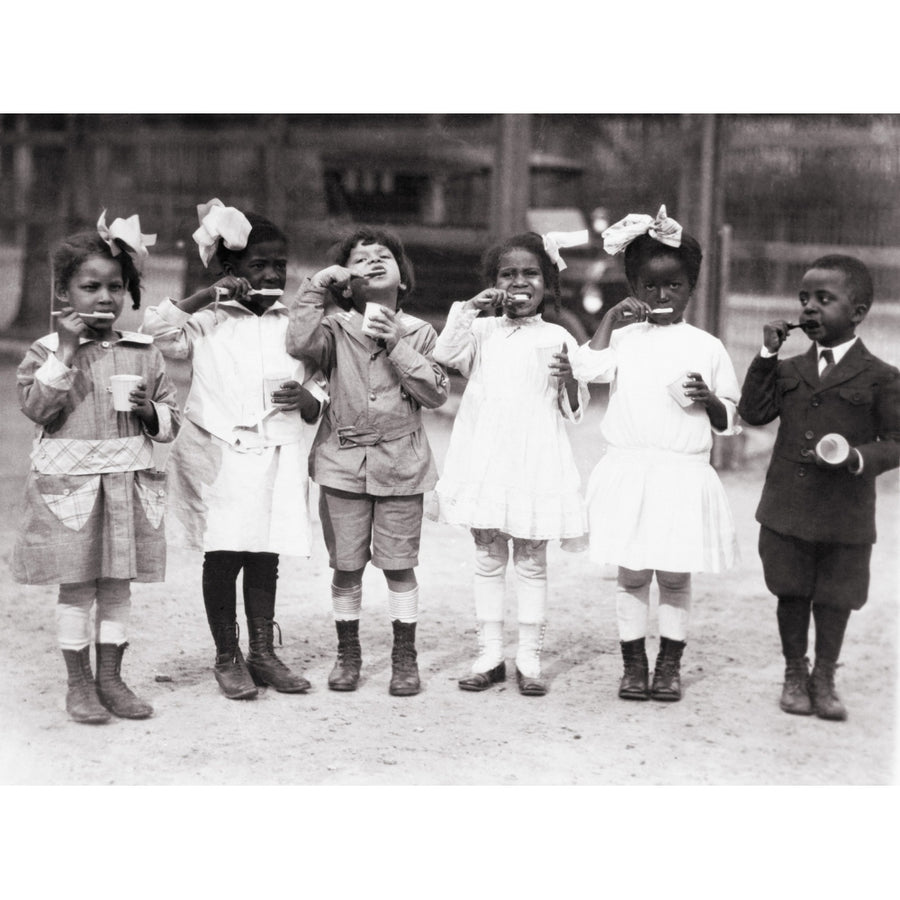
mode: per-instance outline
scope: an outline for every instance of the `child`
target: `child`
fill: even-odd
[[[128,293],[138,309],[141,293],[139,267],[156,235],[141,235],[138,216],[106,225],[104,211],[95,232],[78,233],[62,240],[52,260],[55,297],[64,306],[56,312],[56,331],[32,344],[17,372],[21,409],[38,427],[26,488],[24,519],[14,552],[12,568],[15,581],[28,584],[58,584],[57,635],[68,672],[67,712],[75,722],[95,724],[117,717],[143,719],[153,715],[152,705],[137,697],[123,682],[120,674],[130,612],[130,582],[163,582],[165,575],[164,501],[165,475],[152,469],[153,442],[170,442],[178,430],[180,418],[161,354],[148,336],[113,329]],[[110,377],[117,374],[139,376],[139,383],[129,392],[130,411],[116,411],[110,395]],[[92,675],[90,659],[90,612],[95,601],[96,681]]]
[[[738,434],[734,421],[739,388],[730,359],[720,340],[684,322],[684,313],[696,285],[703,256],[699,244],[660,208],[656,220],[648,215],[628,217],[604,232],[604,246],[611,254],[625,248],[625,270],[632,294],[610,309],[591,340],[576,352],[572,369],[578,378],[611,383],[609,407],[601,429],[609,445],[590,477],[588,491],[591,554],[597,562],[618,564],[616,610],[624,669],[618,695],[625,700],[681,700],[680,662],[687,635],[693,571],[718,572],[734,564],[738,551],[729,505],[720,482],[709,462],[713,434]],[[649,592],[654,570],[659,590],[659,650],[651,687],[645,641],[648,629]]]
[[[415,638],[418,609],[418,587],[413,568],[417,565],[424,491],[432,489],[437,477],[421,416],[421,408],[434,409],[446,402],[448,386],[447,374],[431,359],[436,337],[433,327],[403,312],[399,306],[413,288],[413,271],[399,239],[389,231],[361,228],[347,237],[336,250],[336,262],[305,281],[292,308],[287,351],[324,371],[332,387],[332,401],[319,429],[310,456],[310,476],[320,487],[320,513],[333,576],[332,603],[338,638],[338,656],[327,683],[333,691],[354,691],[360,678],[361,652],[358,633],[364,565],[370,560],[385,573],[393,632],[392,673],[389,690],[395,696],[415,695],[420,689]],[[376,314],[369,326],[363,326],[363,316],[356,310],[324,316],[324,303],[329,292],[365,301]]]
[[[307,475],[308,425],[316,421],[324,394],[301,365],[284,351],[288,309],[278,300],[286,283],[287,243],[284,233],[268,220],[254,213],[245,214],[215,199],[197,208],[202,226],[193,234],[206,267],[215,255],[226,274],[212,285],[178,302],[169,299],[147,311],[144,324],[168,358],[192,360],[193,374],[185,411],[186,423],[170,457],[172,487],[170,541],[204,553],[202,586],[205,608],[216,651],[214,674],[223,694],[230,699],[256,698],[258,685],[268,685],[281,693],[303,693],[311,687],[307,679],[292,672],[273,652],[274,613],[279,554],[310,555]],[[240,648],[236,614],[236,578],[242,569],[244,605],[249,633],[249,652],[245,660]]]
[[[579,422],[588,399],[587,388],[573,379],[566,349],[578,343],[563,327],[542,320],[546,298],[559,305],[558,251],[551,257],[540,234],[520,233],[486,251],[482,266],[486,289],[468,301],[454,303],[435,351],[436,360],[461,372],[469,380],[455,421],[443,474],[435,490],[436,519],[470,528],[475,542],[474,602],[479,638],[479,654],[468,675],[458,681],[460,689],[478,692],[506,679],[503,645],[505,578],[511,540],[517,587],[518,612],[517,683],[522,695],[541,696],[548,691],[541,674],[540,657],[545,630],[547,595],[546,551],[549,539],[581,538],[586,530],[586,518],[580,493],[580,480],[564,425],[566,421]],[[479,317],[486,310],[495,310],[499,316]]]
[[[748,370],[739,407],[740,415],[752,426],[781,419],[756,518],[760,525],[759,547],[767,588],[778,597],[777,618],[786,669],[780,705],[785,712],[834,720],[846,720],[847,713],[834,689],[834,674],[850,612],[861,608],[867,600],[870,555],[875,538],[876,475],[900,465],[900,371],[873,356],[856,336],[856,327],[864,320],[873,300],[873,284],[867,268],[852,256],[830,255],[815,260],[802,278],[799,294],[801,310],[799,325],[813,344],[806,353],[779,361],[778,352],[792,325],[778,319],[763,327],[763,346]],[[830,433],[842,436],[848,445],[844,459],[832,458],[818,442]],[[815,620],[815,661],[811,676],[806,655],[810,617]]]

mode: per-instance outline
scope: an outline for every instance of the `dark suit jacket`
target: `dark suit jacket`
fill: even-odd
[[[779,427],[756,519],[768,528],[812,542],[867,543],[875,542],[875,476],[900,464],[900,371],[872,355],[858,339],[822,383],[818,376],[815,344],[805,354],[785,359],[755,357],[747,372],[738,411],[749,425],[763,425],[780,416]],[[853,475],[846,469],[829,469],[816,465],[813,448],[823,435],[837,432],[862,454],[864,465],[862,475]]]

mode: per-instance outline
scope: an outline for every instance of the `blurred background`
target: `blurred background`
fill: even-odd
[[[145,306],[209,283],[190,236],[197,226],[196,205],[213,197],[242,209],[259,211],[284,227],[290,237],[294,277],[324,264],[328,247],[355,223],[386,224],[400,233],[415,264],[418,286],[406,309],[441,327],[450,303],[477,293],[479,255],[494,238],[521,230],[592,230],[591,245],[565,252],[561,321],[581,341],[591,335],[604,311],[627,291],[620,261],[604,254],[598,232],[631,211],[654,214],[661,204],[700,240],[705,252],[703,275],[689,313],[690,321],[726,339],[740,376],[758,343],[763,320],[789,313],[803,267],[824,252],[846,252],[862,258],[873,270],[877,302],[863,332],[873,351],[892,359],[900,291],[900,115],[391,114],[385,115],[3,114],[0,123],[0,336],[29,339],[49,330],[50,288],[48,249],[62,234],[93,225],[104,208],[110,220],[139,213],[143,232],[159,234],[145,274]],[[121,323],[136,327],[141,314],[128,312]]]

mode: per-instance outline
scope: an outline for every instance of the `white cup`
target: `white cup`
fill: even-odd
[[[849,456],[850,446],[847,440],[842,435],[835,433],[830,433],[822,437],[816,445],[815,451],[818,456],[827,463],[834,465],[840,465],[846,462]]]
[[[690,373],[686,373],[667,385],[669,393],[681,407],[686,408],[693,404],[693,399],[686,394],[684,386],[684,382],[689,378]]]
[[[265,377],[263,381],[264,401],[264,406],[267,410],[275,408],[279,405],[274,403],[271,396],[274,391],[280,390],[282,386],[285,382],[293,380],[293,375],[290,373],[285,373]]]
[[[379,338],[380,334],[371,330],[370,325],[373,317],[379,319],[383,316],[381,312],[383,308],[381,304],[374,302],[366,302],[364,315],[361,330],[363,334],[373,338]]]
[[[110,390],[112,394],[113,406],[114,410],[121,412],[130,412],[132,409],[132,404],[129,398],[130,392],[136,388],[143,380],[142,376],[127,374],[110,376]]]

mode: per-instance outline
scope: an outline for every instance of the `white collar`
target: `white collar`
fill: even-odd
[[[816,341],[816,351],[817,361],[821,356],[821,352],[826,349],[831,349],[836,365],[841,360],[854,343],[858,340],[858,336],[854,335],[851,339],[838,345],[829,348],[823,347]]]

